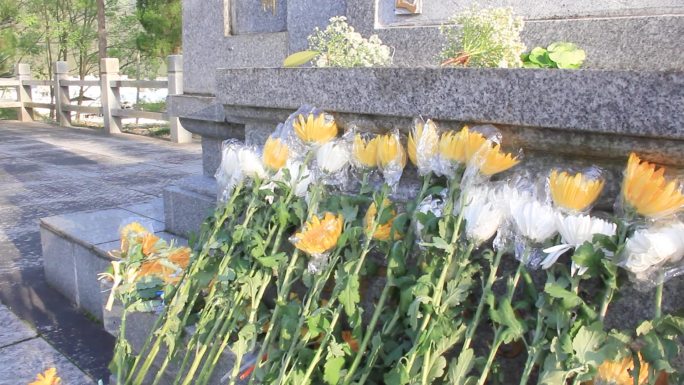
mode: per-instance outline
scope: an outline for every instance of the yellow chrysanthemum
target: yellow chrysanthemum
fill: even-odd
[[[634,385],[634,380],[632,373],[634,370],[634,363],[632,357],[626,357],[619,361],[604,361],[599,367],[594,381],[594,385]],[[638,383],[640,385],[648,383],[649,364],[644,361],[640,354],[640,367]]]
[[[439,146],[439,152],[442,158],[461,163],[468,163],[481,147],[486,144],[487,140],[481,133],[469,130],[468,126],[464,126],[462,130],[458,132],[451,131],[443,134],[440,139]]]
[[[360,165],[367,168],[375,168],[377,165],[377,155],[378,139],[374,138],[366,141],[358,134],[356,134],[352,145],[352,152],[354,160]]]
[[[661,167],[657,169],[655,164],[641,160],[636,154],[632,153],[629,158],[624,178],[622,190],[622,194],[625,201],[640,214],[649,217],[657,217],[674,213],[680,210],[684,205],[684,196],[682,193],[679,181],[675,180],[668,181],[664,176],[665,168]]]
[[[167,264],[165,264],[159,259],[149,260],[142,263],[137,273],[137,278],[142,278],[148,276],[155,276],[161,278],[166,284],[175,284],[179,282],[180,276],[178,269],[185,270],[189,264],[190,254],[190,249],[186,247],[173,251],[168,257],[168,261],[179,267],[175,269]]]
[[[281,139],[277,138],[269,137],[264,145],[263,152],[263,156],[262,156],[264,165],[270,169],[276,171],[285,166],[289,156],[289,147]]]
[[[132,240],[136,243],[142,242],[142,237],[146,234],[151,232],[138,222],[135,221],[130,223],[123,227],[120,231],[121,247],[122,252],[127,252],[130,245],[128,240],[132,237],[137,237]]]
[[[143,236],[142,241],[142,253],[147,256],[151,255],[152,254],[157,251],[156,245],[160,238],[150,233],[148,233]]]
[[[507,170],[518,164],[520,160],[509,153],[504,153],[501,149],[499,144],[494,145],[496,146],[484,150],[478,160],[478,167],[481,174],[488,176],[490,176]]]
[[[418,167],[423,167],[418,165],[418,156],[417,151],[419,145],[422,156],[429,159],[437,154],[439,150],[439,135],[436,126],[432,120],[429,120],[423,124],[418,122],[409,134],[407,145],[407,150],[409,158],[414,165]]]
[[[592,178],[580,172],[576,174],[572,175],[565,171],[561,172],[554,170],[550,173],[549,181],[549,185],[554,203],[559,206],[568,210],[579,211],[583,211],[596,201],[604,186],[604,181],[599,178]]]
[[[342,339],[347,343],[350,349],[354,352],[358,352],[359,348],[359,342],[353,337],[352,332],[353,331],[346,330],[342,330],[341,335]]]
[[[398,165],[402,168],[405,167],[407,160],[406,152],[397,135],[391,134],[377,136],[377,165],[382,168],[385,168],[390,165]]]
[[[183,269],[186,269],[189,264],[191,251],[189,247],[184,247],[176,250],[168,256],[169,261]]]
[[[38,374],[35,381],[28,385],[57,385],[61,384],[61,379],[57,375],[56,368],[51,368],[46,370],[43,374]]]
[[[327,120],[324,113],[319,114],[316,118],[311,112],[306,119],[303,115],[299,115],[295,120],[294,125],[294,129],[297,136],[304,142],[308,144],[322,144],[327,142],[337,136],[338,128],[334,120]]]
[[[311,255],[316,255],[325,253],[335,247],[341,234],[343,225],[343,217],[340,215],[336,216],[327,212],[321,220],[315,215],[305,224],[303,231],[295,234],[295,247]]]
[[[376,227],[376,229],[372,236],[375,240],[385,241],[389,240],[393,223],[396,216],[396,211],[391,209],[391,218],[385,223],[379,223]],[[364,225],[367,233],[371,231],[373,222],[376,218],[377,214],[377,208],[374,201],[369,207],[364,218]],[[391,203],[388,199],[385,199],[383,203],[384,207],[389,207]],[[394,239],[398,239],[402,236],[395,232]]]

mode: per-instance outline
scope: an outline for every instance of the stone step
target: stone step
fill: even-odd
[[[99,320],[103,320],[103,297],[97,275],[107,270],[112,260],[110,252],[120,248],[119,230],[121,226],[134,221],[139,221],[144,225],[151,228],[157,235],[169,241],[174,239],[177,244],[187,244],[187,241],[165,231],[163,201],[159,198],[147,202],[103,210],[87,211],[49,217],[41,219],[40,226],[43,259],[46,278],[49,284],[83,310]]]

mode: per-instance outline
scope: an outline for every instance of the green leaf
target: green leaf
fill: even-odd
[[[550,68],[553,64],[549,57],[546,49],[539,47],[535,47],[530,53],[528,59],[532,63],[534,63],[542,67]]]
[[[384,375],[384,383],[387,384],[400,385],[404,385],[409,383],[409,374],[407,370],[403,364],[398,364],[397,366]]]
[[[581,327],[572,342],[573,349],[575,353],[575,357],[583,364],[588,364],[593,366],[597,366],[604,361],[605,358],[599,350],[600,347],[606,339],[606,334],[602,329],[602,325],[599,321],[591,325]]]
[[[555,62],[558,66],[558,68],[573,69],[579,68],[584,61],[586,57],[585,51],[581,49],[569,50],[565,50],[555,51],[549,50],[549,58]]]
[[[444,356],[437,356],[432,363],[428,376],[429,382],[432,382],[436,379],[443,377],[447,364],[447,362]]]
[[[345,361],[343,357],[334,357],[327,360],[324,366],[324,374],[323,378],[326,384],[332,385],[336,385],[340,381],[341,375],[341,370],[343,366]]]
[[[653,325],[651,321],[647,320],[645,321],[644,321],[637,327],[636,332],[637,336],[640,336],[645,335],[649,333],[653,330]]]
[[[524,333],[524,325],[516,316],[513,308],[511,304],[510,299],[506,298],[501,302],[498,312],[504,325],[508,326],[507,333],[506,343],[509,343],[514,340],[521,337]]]
[[[296,52],[290,55],[284,60],[283,65],[285,67],[298,67],[307,63],[314,59],[317,56],[321,53],[317,51],[306,50],[302,51]]]
[[[453,359],[451,362],[449,371],[448,376],[451,385],[464,385],[468,374],[472,369],[474,365],[474,353],[473,349],[467,349],[462,351],[457,359]]]
[[[345,313],[350,317],[356,312],[357,306],[360,300],[359,287],[360,289],[359,279],[357,275],[350,274],[345,277],[345,284],[339,295],[340,302],[344,307]]]
[[[590,242],[586,242],[578,247],[572,257],[572,260],[577,264],[588,268],[588,274],[593,276],[597,275],[597,273],[600,269],[602,260],[604,255],[600,250],[595,250],[593,246]]]
[[[556,284],[546,284],[544,291],[550,296],[554,298],[559,299],[563,301],[563,307],[567,309],[578,306],[583,302],[581,298],[576,294],[568,290],[563,288]]]

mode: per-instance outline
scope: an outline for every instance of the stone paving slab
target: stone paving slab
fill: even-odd
[[[0,121],[0,301],[21,319],[27,322],[38,334],[93,378],[109,378],[107,366],[111,358],[114,339],[102,329],[102,325],[92,321],[47,283],[43,265],[39,231],[40,218],[91,210],[116,210],[122,218],[131,217],[138,213],[153,220],[163,221],[160,199],[164,187],[187,175],[201,173],[201,147],[198,142],[180,145],[157,139],[125,134],[109,136],[98,130],[60,127],[41,123],[21,123],[10,121]],[[110,235],[98,238],[99,231],[84,228],[79,230],[101,243],[115,241]],[[6,368],[0,363],[0,385],[4,385]],[[11,385],[23,385],[29,382],[11,382]],[[120,222],[112,223],[113,230],[117,230]],[[31,378],[38,372],[31,367]],[[146,203],[158,198],[157,203]]]
[[[0,349],[26,340],[36,337],[37,333],[12,313],[7,307],[0,305]]]
[[[35,380],[37,374],[53,367],[57,369],[58,376],[62,379],[61,385],[91,385],[96,383],[86,375],[71,362],[41,338],[35,338],[30,340],[2,348],[0,348],[0,367],[3,373],[0,377],[0,385],[22,385],[27,384]]]

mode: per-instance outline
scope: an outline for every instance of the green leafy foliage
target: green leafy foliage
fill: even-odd
[[[529,52],[521,56],[524,68],[549,68],[572,69],[577,69],[581,67],[586,57],[586,52],[571,42],[557,42],[550,45],[546,48],[536,47]]]

